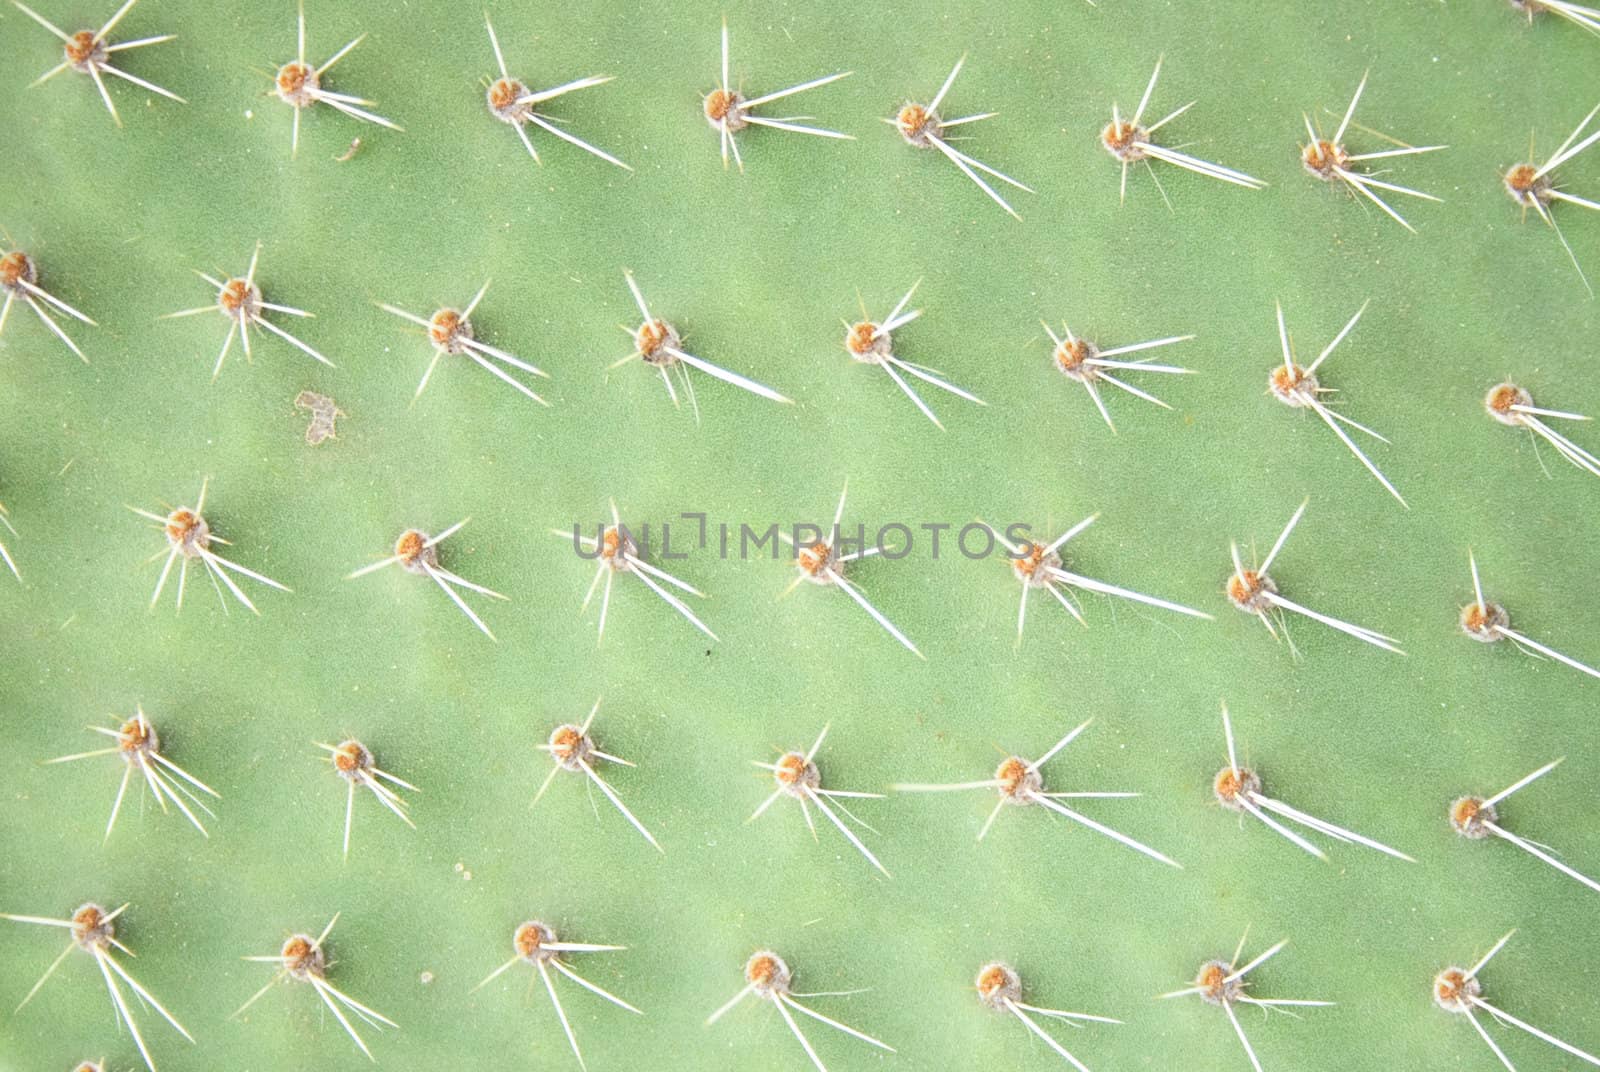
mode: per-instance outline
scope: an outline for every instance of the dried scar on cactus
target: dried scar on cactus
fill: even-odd
[[[312,418],[305,435],[306,444],[316,446],[329,439],[337,439],[335,423],[337,418],[347,415],[339,409],[331,397],[303,389],[294,399],[295,408],[310,411]]]

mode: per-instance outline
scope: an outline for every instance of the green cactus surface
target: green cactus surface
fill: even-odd
[[[1566,18],[1494,0],[920,2],[492,4],[508,73],[534,91],[601,74],[615,79],[535,105],[541,118],[630,166],[624,170],[533,125],[538,164],[485,103],[497,70],[481,5],[447,0],[306,0],[309,62],[366,35],[320,82],[403,131],[313,105],[299,125],[272,87],[296,48],[294,2],[142,0],[109,39],[178,38],[108,56],[185,103],[107,77],[120,127],[82,71],[28,84],[62,60],[62,42],[17,6],[0,9],[0,226],[37,267],[36,285],[96,322],[52,312],[85,364],[19,298],[0,336],[0,494],[19,580],[0,570],[0,913],[63,918],[86,901],[117,908],[115,959],[193,1035],[192,1045],[122,986],[150,1056],[161,1072],[365,1068],[369,1063],[310,984],[288,979],[233,1016],[278,970],[250,960],[329,923],[325,981],[399,1025],[353,1024],[381,1067],[568,1070],[579,1066],[534,965],[508,962],[517,924],[540,919],[563,941],[627,947],[564,960],[642,1016],[550,974],[588,1070],[810,1069],[773,1001],[747,1000],[708,1026],[758,949],[787,962],[804,1005],[895,1048],[891,1054],[801,1015],[798,1022],[827,1070],[1070,1067],[1014,1016],[984,1007],[973,980],[991,960],[1016,968],[1027,1004],[1124,1020],[1124,1024],[1037,1022],[1088,1068],[1247,1072],[1251,1064],[1222,1007],[1156,996],[1190,985],[1203,961],[1290,944],[1248,976],[1249,997],[1328,1000],[1334,1007],[1236,1012],[1265,1072],[1499,1068],[1477,1031],[1433,1002],[1433,977],[1518,932],[1482,973],[1483,998],[1583,1051],[1600,1052],[1599,894],[1501,838],[1458,837],[1448,810],[1566,758],[1498,808],[1500,826],[1600,875],[1598,681],[1569,665],[1463,635],[1470,558],[1519,633],[1589,666],[1600,661],[1596,478],[1484,409],[1486,391],[1509,379],[1545,408],[1600,416],[1600,311],[1564,248],[1600,277],[1600,214],[1560,198],[1521,209],[1501,181],[1513,164],[1544,161],[1600,99],[1600,40]],[[0,920],[0,1069],[143,1068],[93,955],[74,951],[14,1014],[69,932]],[[739,552],[739,529],[828,522],[848,481],[845,528],[907,525],[914,546],[849,564],[849,579],[926,657],[908,651],[835,586],[800,584],[788,549]],[[1051,539],[1095,513],[1062,552],[1067,571],[1211,614],[1213,621],[1078,589],[1083,624],[1034,589],[1018,640],[1018,579],[1003,552],[969,559],[954,542],[977,519]],[[1412,863],[1304,830],[1326,861],[1216,801],[1226,702],[1240,754],[1271,796],[1414,857]],[[1093,719],[1041,772],[1048,790],[1140,793],[1061,803],[1182,864],[1177,870],[1041,806],[995,809],[996,789],[921,795],[890,786],[989,780],[1008,754],[1033,759]],[[1229,603],[1230,541],[1254,562],[1308,503],[1270,573],[1284,598],[1394,638],[1401,655],[1289,614],[1289,644]],[[706,595],[679,593],[714,641],[627,571],[614,577],[602,643],[593,564],[557,533],[609,523],[612,500],[652,563]],[[1170,410],[1101,384],[1114,433],[1083,386],[1061,374],[1041,319],[1109,349],[1179,335],[1193,339],[1130,355],[1195,373],[1126,376]],[[1276,302],[1304,366],[1366,308],[1318,372],[1328,405],[1389,439],[1352,435],[1408,505],[1396,502],[1312,410],[1285,406],[1267,388],[1281,362]],[[1350,166],[1440,201],[1375,190],[1416,232],[1302,165],[1307,120],[1331,136],[1366,72],[1348,151],[1447,145]],[[139,708],[160,734],[160,754],[216,792],[201,833],[116,753],[48,764],[96,748]],[[743,167],[725,167],[703,98],[718,86],[722,19],[744,100],[844,70],[853,75],[757,109],[855,140],[752,125],[734,135]],[[539,367],[541,406],[463,355],[446,355],[414,399],[433,352],[424,329],[388,313],[464,306],[489,281],[471,319],[475,340]],[[888,119],[933,95],[963,55],[943,116],[997,112],[948,144],[1033,189],[996,184],[1016,221],[939,152],[910,146]],[[793,399],[782,405],[695,371],[696,405],[629,354],[640,319],[625,271],[691,354]],[[1154,137],[1267,184],[1251,190],[1155,161],[1120,170],[1100,131],[1133,111],[1161,57],[1146,123],[1196,101]],[[293,591],[233,575],[257,616],[191,562],[180,614],[161,520],[204,487],[212,551]],[[893,351],[984,401],[981,406],[912,378],[942,431],[883,372],[844,349],[846,324],[886,313],[920,279]],[[816,809],[774,793],[771,764],[824,730],[821,787],[886,795],[845,801],[883,874]],[[264,300],[316,315],[263,314],[335,366],[259,329],[212,374],[230,322],[205,308],[251,262]],[[412,527],[433,535],[471,519],[438,548],[439,566],[507,598],[462,592],[491,641],[427,577],[391,567],[350,580]],[[361,787],[344,857],[347,788],[322,749],[354,737],[396,778],[412,830]],[[550,732],[589,715],[601,776],[664,850],[658,853],[582,771],[553,771]],[[1585,1065],[1480,1010],[1475,1017],[1521,1072]],[[67,32],[104,23],[116,0],[28,0]],[[1560,192],[1600,202],[1599,146],[1555,169]],[[338,407],[334,437],[308,444],[307,390]],[[1595,425],[1552,419],[1578,445],[1600,453]]]

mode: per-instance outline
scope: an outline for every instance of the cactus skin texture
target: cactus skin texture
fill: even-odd
[[[285,984],[230,1021],[272,969],[240,960],[338,917],[327,979],[401,1026],[361,1032],[383,1068],[575,1069],[543,987],[522,966],[475,993],[524,919],[628,951],[573,961],[586,978],[639,1006],[642,1019],[557,980],[589,1069],[809,1068],[768,1002],[747,1002],[707,1029],[755,949],[781,953],[800,992],[872,989],[813,1006],[897,1048],[892,1055],[806,1022],[829,1070],[1068,1067],[1017,1023],[975,1000],[974,972],[1002,960],[1026,979],[1026,1001],[1126,1020],[1057,1034],[1093,1070],[1248,1068],[1222,1011],[1199,1001],[1156,1002],[1251,929],[1250,950],[1292,943],[1250,976],[1262,993],[1336,1000],[1297,1019],[1238,1010],[1267,1072],[1496,1068],[1481,1038],[1431,1003],[1430,980],[1521,928],[1483,978],[1496,1003],[1591,1051],[1600,1047],[1599,897],[1501,841],[1457,838],[1446,810],[1564,755],[1561,769],[1500,807],[1500,821],[1591,875],[1600,870],[1598,681],[1459,633],[1469,550],[1518,629],[1590,664],[1600,658],[1594,530],[1600,482],[1484,414],[1484,391],[1509,377],[1548,407],[1600,415],[1599,314],[1549,228],[1508,200],[1498,176],[1536,147],[1547,155],[1600,98],[1600,42],[1571,24],[1494,1],[1297,3],[1022,0],[1008,4],[497,4],[490,10],[512,74],[536,89],[599,73],[616,79],[544,106],[631,174],[531,128],[542,167],[484,106],[493,61],[479,4],[307,0],[312,58],[368,32],[324,83],[375,101],[403,134],[312,107],[290,160],[290,109],[270,95],[272,73],[295,52],[292,2],[142,0],[117,36],[180,35],[119,62],[189,101],[180,105],[113,80],[120,130],[82,74],[26,85],[60,58],[60,43],[8,3],[0,14],[0,225],[39,262],[40,284],[99,323],[65,321],[87,367],[20,308],[0,339],[0,490],[23,583],[0,571],[0,911],[62,916],[87,900],[117,906],[136,975],[196,1036],[191,1047],[146,1012],[139,1022],[162,1071],[368,1067],[309,987]],[[709,595],[688,601],[722,640],[714,644],[631,578],[618,578],[601,647],[579,605],[594,568],[545,530],[600,522],[612,497],[631,523],[700,512],[735,525],[824,520],[848,477],[848,518],[914,527],[912,556],[852,564],[851,577],[928,657],[916,660],[838,591],[789,584],[789,561],[701,552],[661,565]],[[826,787],[983,779],[1006,754],[1036,755],[1091,715],[1095,726],[1051,764],[1051,786],[1142,792],[1081,810],[1182,862],[1174,871],[1039,808],[1016,809],[976,841],[991,802],[975,793],[856,802],[886,879],[822,820],[814,842],[791,799],[745,826],[773,784],[757,767],[831,729],[817,759]],[[1086,629],[1040,592],[1015,645],[1017,581],[1004,561],[929,554],[924,523],[1027,522],[1047,538],[1095,510],[1102,518],[1065,548],[1067,568],[1210,612],[1209,622],[1086,594]],[[23,1010],[0,1014],[0,1069],[135,1068],[89,957],[71,957]],[[1444,200],[1395,199],[1417,234],[1302,169],[1303,113],[1331,131],[1365,70],[1361,123],[1444,151],[1394,160],[1388,178]],[[140,704],[166,753],[221,794],[205,839],[134,784],[107,841],[116,761],[44,765]],[[193,570],[183,609],[148,605],[162,539],[126,507],[177,508],[209,477],[206,517],[232,559],[294,590],[246,589],[262,614],[220,604]],[[1295,618],[1298,660],[1224,597],[1230,539],[1260,554],[1306,497],[1310,507],[1272,575],[1285,594],[1400,639],[1403,658]],[[1214,804],[1211,779],[1224,762],[1218,700],[1233,710],[1246,762],[1279,798],[1413,855],[1416,865],[1322,839],[1328,864]],[[1107,346],[1193,333],[1158,357],[1197,371],[1153,384],[1171,412],[1109,392],[1117,434],[1053,365],[1041,318]],[[1266,395],[1281,300],[1304,364],[1368,298],[1372,304],[1320,375],[1339,406],[1393,441],[1362,444],[1411,505],[1401,509],[1315,418]],[[746,171],[724,170],[699,97],[717,84],[722,15],[746,96],[853,69],[792,106],[855,142],[749,127],[737,135]],[[1198,99],[1161,137],[1269,183],[1253,192],[1174,169],[1129,168],[1127,202],[1099,137],[1115,101],[1127,115],[1164,54],[1156,115]],[[156,319],[212,293],[190,270],[239,274],[259,239],[265,298],[317,314],[280,320],[337,368],[262,333],[211,382],[222,318]],[[457,355],[412,404],[428,341],[376,302],[419,312],[464,302],[490,277],[474,337],[548,371],[542,408]],[[998,111],[957,146],[1030,185],[1014,222],[937,153],[915,151],[879,119],[929,95],[966,52],[945,116]],[[794,398],[784,407],[697,374],[700,425],[638,361],[607,373],[638,323],[625,267],[693,353]],[[988,406],[922,390],[947,432],[842,349],[840,320],[883,309],[919,277],[921,318],[895,331],[896,354],[938,369]],[[552,760],[538,746],[605,696],[595,745],[639,765],[598,768],[666,850],[656,854],[583,776],[564,772],[529,811]],[[429,579],[396,568],[345,583],[411,526],[433,533],[471,516],[441,550],[442,565],[510,600],[469,597],[499,643],[475,631]],[[363,790],[342,860],[345,787],[315,746],[353,737],[408,783],[410,830]],[[59,948],[53,931],[0,923],[0,1008],[18,1003]],[[1578,1067],[1547,1046],[1481,1018],[1522,1072]],[[1577,257],[1600,278],[1600,214],[1554,206]],[[334,400],[338,437],[309,447],[302,390]],[[1600,198],[1600,148],[1562,167],[1571,191]],[[110,14],[79,0],[33,4],[69,31]],[[1595,450],[1593,425],[1562,429]]]

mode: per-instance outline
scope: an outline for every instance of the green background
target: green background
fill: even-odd
[[[1490,999],[1588,1049],[1600,1048],[1595,895],[1505,844],[1461,842],[1444,821],[1454,795],[1492,792],[1560,754],[1568,763],[1502,809],[1508,826],[1600,871],[1593,680],[1457,633],[1469,545],[1517,627],[1585,661],[1600,659],[1591,531],[1600,484],[1483,415],[1483,391],[1512,375],[1544,406],[1600,413],[1591,349],[1600,318],[1552,233],[1510,204],[1497,180],[1535,135],[1547,154],[1600,96],[1600,42],[1551,18],[1530,27],[1501,2],[1149,3],[728,3],[736,80],[754,93],[853,68],[794,108],[860,138],[846,144],[752,128],[741,139],[747,174],[724,172],[697,98],[716,82],[719,6],[671,4],[499,5],[493,14],[512,73],[539,87],[598,72],[619,77],[547,108],[637,170],[629,175],[540,133],[541,169],[482,104],[493,60],[475,3],[312,2],[311,60],[368,31],[328,86],[374,98],[402,135],[314,109],[289,160],[289,110],[266,93],[295,41],[292,5],[145,0],[116,36],[182,35],[122,57],[130,70],[188,97],[186,107],[114,84],[119,131],[82,75],[24,88],[60,57],[48,33],[13,9],[1,10],[0,224],[41,263],[41,284],[101,322],[69,328],[94,363],[85,368],[21,308],[0,341],[0,483],[25,584],[2,578],[0,909],[61,916],[85,899],[132,903],[118,934],[140,957],[130,968],[196,1035],[191,1048],[146,1011],[140,1021],[162,1069],[364,1068],[366,1062],[305,987],[286,987],[226,1019],[271,973],[241,961],[339,913],[330,980],[403,1026],[365,1039],[388,1068],[568,1069],[575,1063],[544,996],[521,970],[472,995],[525,917],[629,951],[577,959],[576,969],[647,1011],[641,1020],[566,985],[562,994],[591,1068],[807,1067],[772,1008],[749,1006],[706,1029],[753,948],[776,947],[806,990],[873,989],[815,1006],[899,1048],[898,1058],[812,1025],[828,1068],[1064,1067],[1020,1026],[979,1007],[970,980],[986,958],[1015,962],[1032,1002],[1126,1019],[1056,1035],[1093,1069],[1239,1070],[1247,1063],[1219,1009],[1154,1000],[1251,929],[1251,949],[1293,940],[1255,979],[1257,995],[1338,1001],[1295,1019],[1240,1010],[1267,1069],[1494,1068],[1481,1039],[1428,1001],[1431,974],[1522,928],[1484,977]],[[807,587],[780,602],[789,566],[699,553],[668,568],[710,594],[694,606],[724,642],[713,646],[630,578],[619,578],[603,647],[578,606],[591,573],[548,528],[598,520],[610,496],[636,524],[696,510],[732,524],[826,520],[847,476],[851,521],[1069,523],[1101,510],[1068,562],[1086,574],[1214,611],[1205,623],[1089,596],[1085,630],[1036,592],[1024,644],[1014,648],[1016,585],[1003,563],[920,553],[854,575],[929,658],[913,659],[839,593]],[[863,803],[885,881],[830,829],[814,843],[791,800],[745,827],[769,786],[749,763],[833,729],[820,758],[826,785],[849,789],[987,776],[1004,750],[1036,755],[1089,715],[1096,724],[1045,772],[1052,788],[1142,790],[1084,810],[1184,862],[1175,872],[1037,809],[1011,810],[976,844],[991,799],[977,793]],[[19,1015],[0,1014],[0,1063],[23,1070],[138,1061],[87,958],[75,956]],[[84,727],[144,704],[173,759],[223,793],[209,839],[132,797],[108,844],[101,837],[119,772],[114,758],[46,768],[40,760],[96,746]],[[1302,112],[1330,128],[1369,67],[1359,122],[1443,152],[1397,162],[1389,178],[1443,197],[1441,205],[1395,199],[1419,235],[1301,172]],[[209,475],[208,518],[239,560],[296,590],[249,589],[263,614],[223,613],[204,583],[147,611],[162,539],[123,507],[188,504]],[[1417,856],[1415,866],[1342,845],[1325,865],[1211,802],[1224,697],[1270,792]],[[1394,440],[1371,454],[1413,506],[1403,511],[1315,419],[1264,395],[1280,298],[1302,355],[1315,353],[1365,299],[1373,305],[1324,370],[1348,413]],[[1230,538],[1264,550],[1306,495],[1311,508],[1273,571],[1288,596],[1400,638],[1406,658],[1297,622],[1300,661],[1222,598]],[[1155,115],[1200,98],[1164,135],[1272,184],[1255,194],[1167,168],[1170,213],[1142,168],[1118,206],[1118,168],[1096,142],[1113,100],[1130,109],[1163,52]],[[1199,337],[1160,355],[1201,374],[1138,379],[1176,410],[1110,397],[1117,435],[1051,366],[1041,316],[1111,345],[1180,333]],[[212,297],[190,269],[240,273],[259,238],[265,296],[319,314],[291,328],[339,365],[330,371],[270,337],[210,383],[222,319],[155,320]],[[550,371],[546,411],[471,365],[448,361],[413,406],[428,344],[372,303],[462,304],[491,276],[478,334]],[[635,320],[624,266],[698,354],[793,396],[787,408],[699,378],[700,426],[637,364],[609,373]],[[1012,221],[936,154],[911,150],[878,118],[933,92],[965,51],[946,115],[997,109],[960,147],[1035,187]],[[879,316],[920,276],[922,318],[895,336],[901,355],[942,369],[988,408],[927,391],[947,434],[839,346],[858,291]],[[606,773],[667,850],[660,856],[572,776],[527,810],[549,761],[534,746],[604,694],[597,743],[641,765]],[[434,531],[470,515],[443,562],[513,601],[477,604],[501,643],[489,643],[425,580],[393,570],[345,583],[410,524]],[[338,853],[345,792],[311,742],[358,734],[386,768],[420,786],[413,832],[363,797],[348,863]],[[17,1002],[59,949],[59,931],[0,927],[0,1004]],[[346,410],[336,442],[308,449],[292,398],[311,387]],[[1556,206],[1577,255],[1600,273],[1600,217]],[[1543,1044],[1491,1026],[1522,1071],[1573,1067]],[[38,0],[67,29],[103,22],[111,3]],[[1600,151],[1561,170],[1573,192],[1600,197]]]

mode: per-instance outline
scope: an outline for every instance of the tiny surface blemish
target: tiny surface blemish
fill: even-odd
[[[329,396],[305,390],[299,393],[293,401],[296,408],[310,411],[312,418],[305,434],[305,442],[311,446],[316,446],[328,440],[337,438],[335,423],[337,418],[345,415]]]

